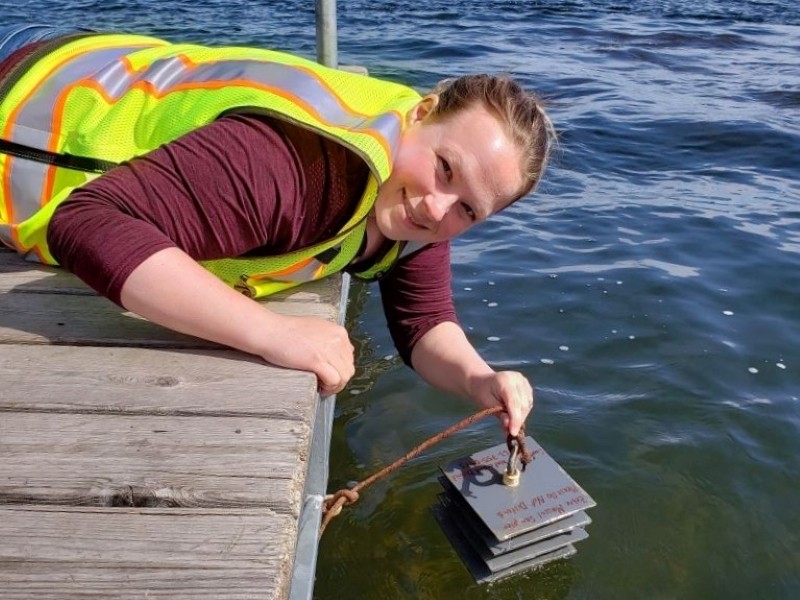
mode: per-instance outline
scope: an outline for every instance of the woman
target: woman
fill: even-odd
[[[344,269],[359,277],[379,279],[388,324],[401,357],[429,383],[487,406],[504,405],[503,425],[514,436],[533,406],[533,388],[520,372],[495,372],[477,353],[458,324],[450,290],[450,240],[530,192],[542,176],[553,136],[551,124],[535,98],[506,77],[472,76],[446,81],[424,98],[404,86],[328,69],[296,57],[257,49],[173,45],[150,37],[37,29],[34,43],[22,43],[20,29],[0,33],[0,168],[3,198],[0,204],[0,240],[28,256],[64,266],[114,302],[161,325],[260,356],[271,364],[315,372],[323,395],[339,392],[354,374],[353,347],[344,328],[321,319],[276,315],[251,299]]]

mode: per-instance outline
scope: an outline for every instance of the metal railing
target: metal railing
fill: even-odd
[[[316,0],[316,38],[317,60],[321,64],[335,68],[338,67],[337,30],[336,0]]]

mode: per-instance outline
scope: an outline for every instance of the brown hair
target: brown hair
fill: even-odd
[[[478,102],[495,115],[504,126],[509,136],[523,152],[522,167],[525,183],[517,198],[521,197],[535,189],[542,177],[549,158],[551,149],[556,141],[556,134],[552,123],[544,110],[544,103],[538,96],[525,90],[508,75],[476,74],[441,80],[431,92],[439,96],[438,102],[431,112],[431,116],[437,119],[443,119]]]

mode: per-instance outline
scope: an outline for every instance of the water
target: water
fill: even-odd
[[[361,500],[333,522],[321,544],[315,599],[328,599],[773,598],[800,598],[800,176],[800,10],[793,1],[492,1],[430,2],[339,0],[341,62],[366,65],[372,73],[426,89],[445,76],[475,71],[508,71],[546,96],[561,136],[561,149],[539,192],[460,240],[455,247],[455,293],[462,322],[479,350],[497,367],[522,370],[535,381],[538,397],[528,430],[597,501],[589,536],[572,560],[489,586],[476,586],[428,513],[439,489],[436,479],[438,465],[502,441],[500,427],[489,421],[448,440],[389,479],[367,490]],[[332,451],[331,488],[361,479],[472,411],[472,407],[430,389],[399,363],[384,327],[376,288],[354,286],[348,319],[358,350],[360,372],[338,402]],[[29,21],[30,15],[48,15],[57,22],[128,28],[183,39],[265,45],[314,56],[313,2],[47,1],[0,4],[5,23]]]

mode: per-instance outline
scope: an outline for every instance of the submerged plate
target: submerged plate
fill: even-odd
[[[586,512],[581,511],[550,524],[519,535],[504,541],[499,541],[459,494],[455,493],[452,487],[445,478],[441,476],[440,483],[447,489],[444,493],[452,506],[445,505],[448,510],[455,512],[457,521],[462,525],[462,532],[470,541],[475,540],[473,544],[482,555],[486,552],[493,556],[507,553],[517,549],[572,530],[579,527],[584,528],[592,522]]]
[[[461,535],[485,564],[492,573],[502,571],[519,564],[556,551],[566,546],[574,544],[587,538],[588,534],[582,527],[574,528],[567,532],[558,534],[539,540],[534,543],[518,547],[503,554],[495,555],[490,552],[482,541],[473,535],[462,514],[458,512],[452,499],[442,494],[439,498],[441,505],[446,512],[451,526],[456,527]]]
[[[448,539],[465,565],[478,583],[486,583],[495,581],[515,574],[534,569],[538,569],[547,564],[563,558],[568,558],[576,553],[575,547],[568,545],[559,549],[516,564],[506,569],[492,572],[487,565],[480,557],[461,534],[457,526],[452,520],[449,514],[439,503],[431,507],[431,511]]]
[[[595,501],[551,458],[531,436],[525,438],[526,449],[533,454],[534,459],[521,474],[520,483],[516,488],[502,484],[502,474],[506,469],[509,453],[505,443],[454,461],[441,469],[455,493],[459,494],[499,541],[503,541],[550,524],[596,505]]]

